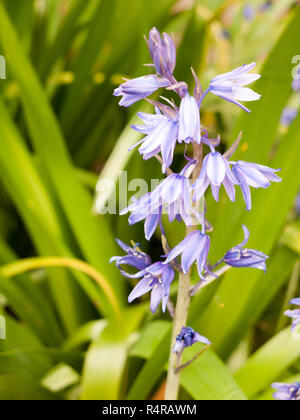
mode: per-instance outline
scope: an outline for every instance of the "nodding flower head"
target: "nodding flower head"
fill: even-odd
[[[154,63],[155,67],[157,73],[164,77],[169,78],[172,76],[176,65],[176,48],[172,39],[169,35],[165,33],[161,36],[159,32],[155,27],[149,32],[149,40],[147,41],[150,53]]]
[[[155,75],[149,75],[129,80],[119,86],[114,92],[114,96],[123,96],[119,104],[121,106],[128,107],[132,105],[136,102],[149,96],[160,88],[169,86],[170,82],[167,80],[159,77]]]
[[[236,162],[230,162],[230,165],[232,165],[232,172],[236,181],[235,183],[239,185],[242,191],[243,195],[246,205],[247,210],[250,211],[252,207],[252,203],[251,196],[250,186],[254,188],[268,188],[271,184],[271,182],[282,182],[281,178],[275,174],[281,170],[279,169],[275,169],[262,165],[248,162],[240,161]]]
[[[179,132],[178,139],[180,143],[184,142],[189,143],[193,142],[199,144],[200,144],[201,140],[201,136],[200,117],[199,108],[196,100],[192,95],[191,97],[187,92],[181,101],[179,112]]]
[[[184,175],[193,162],[191,161],[183,170],[180,174],[171,174],[166,178],[155,188],[153,192],[147,194],[136,200],[120,213],[122,215],[131,212],[129,219],[130,226],[142,220],[145,220],[145,235],[147,240],[150,240],[156,229],[159,223],[161,226],[161,218],[163,213],[167,213],[171,224],[175,219],[180,220],[182,219],[187,226],[193,226],[195,218],[200,221],[201,217],[191,206],[190,201],[190,180]]]
[[[135,244],[131,247],[127,245],[118,239],[116,239],[118,244],[127,255],[123,256],[115,256],[110,259],[110,263],[115,262],[117,267],[121,270],[122,273],[126,275],[126,273],[122,270],[122,266],[129,266],[134,268],[138,270],[142,270],[152,264],[151,259],[147,254],[140,250],[139,244]]]
[[[248,4],[244,6],[243,13],[244,19],[248,21],[252,21],[254,18],[256,13],[255,9],[252,5]]]
[[[289,310],[285,312],[285,315],[291,318],[292,318],[293,322],[292,323],[292,331],[296,330],[296,329],[300,324],[300,309],[295,309],[297,310]],[[293,305],[300,306],[300,298],[296,298],[298,299],[293,299],[290,303]]]
[[[173,353],[178,353],[182,352],[184,348],[189,347],[198,342],[205,344],[210,345],[211,343],[206,337],[202,336],[197,332],[196,332],[190,327],[182,327],[182,329],[179,335],[177,335],[175,344],[173,349]]]
[[[246,226],[243,225],[244,235],[244,241],[240,244],[229,250],[226,254],[224,258],[224,262],[229,265],[233,267],[245,267],[256,268],[261,270],[266,271],[266,261],[269,257],[261,252],[253,249],[244,248],[249,240],[250,233]]]
[[[195,199],[198,200],[202,197],[210,184],[214,199],[217,201],[219,200],[219,193],[222,183],[231,201],[235,201],[235,179],[232,174],[229,164],[226,158],[212,148],[212,152],[207,155],[204,159],[202,168],[199,176],[195,183],[194,182],[193,188],[195,191]]]
[[[273,395],[275,399],[280,400],[300,400],[300,383],[298,382],[297,382],[293,384],[277,383],[272,384],[272,388],[277,390]]]
[[[261,96],[252,90],[245,87],[249,84],[255,81],[261,77],[259,74],[249,74],[250,71],[253,70],[257,63],[250,63],[252,64],[242,66],[230,72],[223,74],[219,75],[212,79],[210,83],[209,90],[211,93],[237,105],[249,113],[251,111],[239,102],[241,101],[254,101],[259,100]]]
[[[173,268],[169,265],[166,265],[161,262],[157,262],[142,270],[134,275],[130,275],[126,276],[133,279],[142,278],[139,282],[128,297],[128,302],[130,303],[136,299],[147,293],[151,291],[151,300],[150,305],[152,313],[155,313],[158,307],[160,302],[162,302],[162,309],[165,313],[167,305],[169,299],[170,287],[175,275]]]
[[[174,248],[168,253],[167,258],[164,264],[170,263],[172,261],[181,254],[181,267],[184,274],[188,274],[189,270],[193,263],[197,262],[197,266],[199,277],[204,281],[203,271],[210,272],[207,263],[207,259],[209,251],[210,245],[210,240],[209,236],[197,230],[191,233],[181,242]]]
[[[178,119],[177,114],[170,109],[170,114],[169,116],[161,114],[158,109],[156,114],[151,114],[139,113],[138,116],[144,122],[144,126],[137,125],[133,126],[134,129],[147,135],[143,139],[136,144],[131,149],[142,143],[139,149],[140,153],[146,161],[161,152],[163,162],[162,170],[164,174],[172,163],[176,144],[178,137]]]

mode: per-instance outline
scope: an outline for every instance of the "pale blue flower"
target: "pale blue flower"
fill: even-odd
[[[300,309],[295,309],[297,310],[289,310],[285,312],[285,315],[293,319],[292,327],[292,331],[294,331],[300,324]],[[296,298],[298,299],[293,299],[290,303],[293,305],[300,306],[300,298]]]
[[[294,108],[289,107],[285,107],[283,111],[281,117],[281,124],[286,127],[289,127],[298,115],[298,110]]]
[[[196,262],[199,276],[203,281],[205,278],[203,275],[203,271],[210,273],[209,269],[207,265],[207,259],[209,251],[210,245],[210,240],[209,236],[197,230],[191,233],[187,236],[176,246],[168,253],[167,258],[164,264],[168,264],[176,258],[181,254],[181,267],[184,274],[188,273],[191,266]]]
[[[280,182],[283,180],[274,173],[281,171],[279,169],[275,169],[259,164],[242,161],[238,161],[236,162],[230,162],[230,165],[232,165],[232,172],[237,183],[241,188],[246,205],[247,210],[250,211],[252,207],[252,203],[250,187],[257,188],[268,188],[271,184],[271,182]]]
[[[163,33],[162,37],[157,29],[153,28],[149,34],[148,47],[155,66],[156,72],[162,76],[170,79],[173,74],[176,64],[176,48],[172,39],[167,33]]]
[[[152,313],[155,313],[161,301],[162,303],[162,309],[165,313],[169,297],[170,291],[170,287],[175,275],[173,268],[169,265],[164,264],[161,262],[156,262],[145,269],[141,271],[134,275],[129,275],[127,276],[133,279],[142,278],[130,294],[128,298],[129,303],[133,302],[134,300],[151,291],[151,298],[150,305]]]
[[[249,240],[250,233],[246,226],[243,225],[244,235],[244,239],[242,243],[229,250],[224,257],[224,262],[229,265],[233,267],[247,267],[254,268],[266,271],[266,261],[269,257],[261,252],[257,250],[244,248]]]
[[[196,99],[192,96],[187,93],[181,101],[179,112],[179,132],[178,139],[181,144],[183,142],[188,143],[192,142],[200,144],[201,140],[200,116],[199,109]]]
[[[190,181],[185,175],[186,171],[193,165],[193,160],[178,174],[171,174],[166,178],[155,188],[153,192],[146,194],[140,198],[135,200],[119,214],[123,215],[130,211],[129,224],[132,225],[142,220],[145,220],[145,236],[147,240],[150,240],[158,225],[161,224],[161,218],[163,213],[167,213],[171,224],[175,219],[180,220],[182,219],[187,226],[193,226],[195,216],[200,220],[200,215],[195,212],[191,207],[190,202]]]
[[[275,399],[280,400],[300,400],[300,382],[299,384],[298,382],[293,384],[277,383],[272,384],[272,388],[277,390],[273,395]]]
[[[174,112],[168,116],[162,114],[157,110],[157,114],[151,114],[139,113],[139,118],[146,124],[143,126],[136,125],[132,128],[147,135],[144,138],[132,147],[131,149],[142,143],[139,149],[140,153],[146,161],[159,153],[161,153],[163,161],[162,170],[164,174],[171,165],[173,160],[174,152],[178,137],[178,115]]]
[[[199,176],[193,186],[193,190],[195,190],[195,195],[194,199],[199,200],[204,194],[209,186],[210,185],[214,199],[217,201],[219,200],[219,191],[222,183],[231,201],[235,201],[235,179],[233,176],[227,159],[218,152],[217,152],[211,147],[213,151],[204,157],[202,168]]]
[[[123,96],[119,104],[121,106],[128,107],[136,102],[149,96],[160,88],[169,86],[170,82],[166,79],[161,78],[155,75],[147,75],[135,79],[129,80],[119,86],[114,92],[114,96]]]
[[[251,111],[239,102],[241,101],[254,101],[259,100],[261,96],[252,90],[244,87],[255,81],[261,77],[259,74],[249,74],[250,71],[253,70],[256,65],[254,62],[248,65],[244,65],[228,73],[222,74],[216,77],[211,80],[210,85],[208,91],[218,96],[239,106],[246,111],[249,112]]]

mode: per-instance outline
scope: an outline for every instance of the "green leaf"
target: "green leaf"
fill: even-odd
[[[300,338],[297,339],[292,336],[291,328],[288,328],[281,332],[270,340],[254,354],[240,370],[236,373],[235,378],[248,397],[251,398],[269,386],[279,378],[286,370],[290,366],[300,357]]]
[[[121,295],[121,288],[116,276],[116,271],[106,263],[114,252],[115,246],[108,227],[104,219],[97,219],[91,215],[92,198],[76,179],[75,170],[66,149],[59,126],[52,110],[49,105],[45,94],[29,61],[21,49],[17,36],[4,8],[0,4],[0,23],[7,36],[0,36],[1,41],[11,69],[18,83],[33,144],[45,167],[72,229],[83,254],[91,264],[100,269],[107,275],[112,285],[117,286],[116,291]],[[103,309],[110,315],[107,303]],[[102,303],[106,303],[105,296]]]

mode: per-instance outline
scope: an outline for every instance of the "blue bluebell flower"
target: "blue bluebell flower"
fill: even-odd
[[[281,171],[279,169],[275,169],[259,164],[242,161],[235,162],[230,162],[230,165],[232,165],[232,172],[237,183],[241,188],[246,205],[247,210],[250,211],[252,207],[252,202],[251,195],[250,186],[254,188],[268,188],[271,184],[271,182],[280,182],[283,180],[274,173]]]
[[[281,117],[281,125],[286,126],[284,127],[289,127],[298,115],[298,110],[294,108],[289,107],[285,107],[283,111]]]
[[[199,109],[196,99],[192,96],[187,93],[182,99],[179,111],[179,130],[178,139],[181,144],[183,142],[188,143],[192,142],[200,144],[201,140],[200,116]]]
[[[255,15],[255,9],[252,5],[248,4],[243,8],[243,15],[246,21],[252,21],[254,19]]]
[[[269,257],[261,252],[257,250],[244,248],[249,240],[250,233],[246,226],[243,225],[244,235],[244,239],[242,243],[229,250],[224,257],[224,262],[229,265],[233,267],[247,267],[254,268],[266,271],[266,261]]]
[[[298,193],[296,197],[295,204],[295,211],[297,218],[300,214],[300,193]]]
[[[142,220],[145,220],[145,235],[147,240],[150,240],[161,220],[162,214],[167,213],[171,224],[175,219],[180,220],[182,219],[187,226],[193,226],[196,216],[200,222],[200,215],[193,210],[190,204],[190,181],[185,175],[187,170],[193,167],[193,161],[182,170],[180,174],[171,174],[166,178],[155,188],[153,192],[146,194],[140,198],[135,200],[119,214],[123,215],[130,211],[129,224],[132,225]]]
[[[237,105],[249,113],[251,111],[239,102],[241,101],[254,101],[259,100],[261,96],[252,90],[245,87],[249,84],[255,81],[261,77],[259,74],[247,74],[257,65],[254,62],[248,65],[244,65],[230,72],[223,74],[217,76],[211,80],[210,85],[208,90],[213,94],[218,96],[224,99]]]
[[[163,33],[162,37],[157,29],[153,28],[149,34],[149,40],[147,41],[150,53],[154,63],[155,67],[157,73],[164,77],[169,78],[172,76],[176,65],[176,48],[172,39],[167,33]]]
[[[164,174],[172,163],[176,144],[178,137],[178,114],[169,108],[171,113],[168,115],[162,115],[158,109],[156,114],[151,114],[139,113],[138,116],[144,122],[145,126],[135,125],[133,127],[134,129],[147,135],[143,139],[133,146],[131,149],[142,143],[139,149],[140,153],[146,161],[161,152],[163,163],[162,170]]]
[[[297,310],[289,310],[285,312],[285,315],[293,319],[292,327],[292,331],[294,331],[300,324],[300,309],[295,309]],[[300,306],[300,298],[296,298],[298,299],[293,299],[290,303],[293,305]]]
[[[179,244],[168,253],[166,260],[163,264],[168,264],[181,254],[181,268],[184,274],[188,274],[189,270],[194,263],[197,262],[197,266],[198,272],[200,278],[205,281],[205,278],[203,274],[204,270],[209,273],[210,273],[209,269],[207,265],[207,259],[209,251],[210,245],[210,240],[209,236],[197,230],[191,233],[184,238]]]
[[[140,250],[139,244],[135,244],[131,247],[127,245],[118,239],[115,240],[121,248],[127,255],[123,256],[115,256],[110,259],[110,263],[115,262],[117,267],[122,271],[122,266],[129,266],[133,267],[138,270],[142,270],[152,264],[151,259],[147,254]]]
[[[272,388],[277,390],[273,395],[275,399],[280,400],[300,400],[300,383],[297,382],[293,384],[277,383],[272,384]]]
[[[204,158],[202,168],[199,176],[192,188],[195,190],[195,194],[194,199],[199,200],[204,194],[209,186],[210,185],[214,199],[217,201],[219,200],[219,193],[222,183],[231,201],[235,201],[235,184],[236,182],[233,176],[227,159],[218,152],[215,151],[213,147],[211,147],[212,151]]]
[[[189,347],[198,342],[209,345],[212,344],[206,337],[202,336],[197,332],[196,332],[190,327],[182,327],[182,329],[179,335],[177,335],[175,344],[173,349],[173,353],[181,353],[184,348]]]
[[[151,297],[150,306],[152,313],[155,313],[161,301],[162,303],[162,309],[165,313],[169,297],[170,291],[170,287],[175,275],[174,269],[168,264],[166,265],[161,262],[157,262],[142,270],[134,275],[127,274],[127,278],[128,277],[132,279],[142,278],[130,294],[128,298],[129,303],[133,302],[134,300],[151,291]]]
[[[137,244],[132,248],[128,246],[118,239],[117,242],[122,249],[128,254],[120,257],[119,256],[111,258],[110,262],[115,262],[121,273],[124,277],[132,279],[141,279],[128,297],[128,302],[130,303],[143,295],[151,291],[151,309],[153,313],[157,310],[159,303],[162,302],[162,308],[165,313],[167,303],[169,298],[170,286],[174,278],[175,274],[174,270],[170,264],[164,264],[161,262],[152,263],[151,258],[139,248],[139,244]],[[131,274],[124,270],[123,265],[132,267],[139,270],[136,274]]]
[[[149,96],[160,88],[170,86],[170,83],[167,79],[161,78],[156,75],[147,75],[135,79],[129,80],[119,86],[114,92],[114,96],[123,96],[119,104],[121,106],[128,107],[132,105],[136,102]]]
[[[298,77],[294,79],[292,85],[293,90],[296,92],[300,92],[300,71],[299,71],[297,76]]]

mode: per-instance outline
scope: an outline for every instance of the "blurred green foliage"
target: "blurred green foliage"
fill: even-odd
[[[143,162],[136,152],[127,153],[128,147],[136,142],[137,134],[130,129],[136,110],[147,106],[141,103],[129,110],[120,109],[111,93],[124,77],[135,77],[150,71],[141,64],[150,62],[143,36],[154,26],[174,34],[178,50],[176,78],[191,82],[191,64],[206,88],[211,77],[247,62],[257,61],[262,77],[254,88],[263,95],[259,103],[251,105],[252,113],[248,115],[213,96],[207,99],[201,121],[214,136],[221,132],[224,148],[232,142],[237,132],[245,131],[239,157],[282,168],[283,183],[263,192],[253,191],[254,203],[252,213],[246,214],[241,196],[234,205],[223,196],[218,205],[208,199],[208,217],[214,226],[211,259],[220,258],[226,250],[240,242],[242,222],[252,231],[251,245],[271,255],[267,274],[249,270],[234,270],[195,296],[191,307],[190,323],[213,341],[214,347],[184,371],[181,379],[182,397],[198,399],[272,399],[269,389],[271,382],[293,377],[299,372],[299,343],[291,338],[286,322],[280,318],[290,294],[299,292],[298,275],[300,244],[300,226],[294,211],[294,200],[299,188],[300,116],[288,130],[280,126],[280,114],[291,98],[292,57],[300,54],[298,43],[300,11],[294,0],[275,0],[269,9],[261,11],[262,1],[250,1],[257,11],[254,20],[246,21],[243,15],[244,1],[229,0],[0,0],[0,53],[7,61],[7,79],[0,82],[0,314],[6,317],[7,340],[0,340],[0,399],[146,399],[156,393],[164,382],[170,339],[170,320],[162,314],[150,315],[147,299],[129,307],[125,298],[131,286],[108,261],[110,257],[118,253],[114,238],[142,240],[142,225],[129,227],[126,219],[115,215],[95,216],[92,211],[97,177],[117,179],[120,171],[126,170],[129,178],[153,179],[162,177],[157,162]],[[172,246],[182,239],[181,227],[175,223],[167,226],[167,235]],[[161,254],[155,239],[143,248],[155,257]],[[181,157],[179,147],[175,164],[180,165]]]

